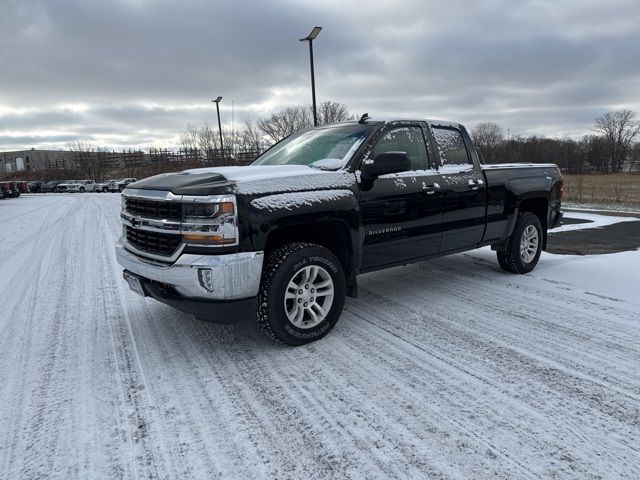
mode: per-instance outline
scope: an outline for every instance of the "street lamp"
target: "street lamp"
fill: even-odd
[[[223,139],[221,127],[220,115],[219,108],[219,104],[223,97],[222,96],[218,96],[215,100],[210,101],[216,104],[217,116],[218,123],[219,129],[220,142],[221,156],[223,160],[224,158],[224,154]]]
[[[302,42],[308,41],[309,45],[310,61],[311,75],[312,97],[313,112],[314,126],[318,126],[316,106],[315,81],[314,72],[313,49],[312,45],[314,40],[318,35],[322,29],[322,27],[316,26],[307,37],[299,39]]]

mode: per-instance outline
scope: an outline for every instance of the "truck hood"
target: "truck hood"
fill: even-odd
[[[130,184],[127,188],[169,191],[177,195],[210,195],[228,193],[235,193],[241,195],[256,195],[298,191],[343,188],[348,188],[354,181],[354,175],[343,171],[325,171],[301,165],[273,165],[269,166],[220,167],[192,169],[177,173],[162,174]]]

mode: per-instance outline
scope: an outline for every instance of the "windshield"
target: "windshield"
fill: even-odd
[[[291,135],[274,146],[256,160],[252,165],[306,165],[318,168],[334,170],[344,166],[362,143],[368,134],[370,127],[358,124],[348,124],[303,131]]]

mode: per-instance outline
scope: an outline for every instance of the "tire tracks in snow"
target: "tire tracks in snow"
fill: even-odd
[[[578,405],[585,402],[591,417],[603,423],[593,428],[607,428],[612,436],[617,438],[622,447],[635,451],[632,440],[637,421],[637,403],[633,397],[623,401],[589,380],[539,364],[539,360],[525,353],[514,350],[508,345],[494,339],[484,339],[481,330],[464,329],[464,314],[469,314],[468,309],[461,313],[455,309],[460,299],[453,299],[435,309],[433,305],[422,305],[414,300],[415,305],[408,307],[397,300],[403,298],[396,289],[408,287],[385,281],[375,289],[378,293],[369,292],[368,287],[361,289],[363,299],[358,299],[357,304],[368,312],[367,318],[375,318],[374,324],[386,331],[391,331],[412,345],[418,343],[429,345],[439,351],[442,361],[473,379],[479,377],[470,370],[485,373],[478,381],[487,383],[486,374],[495,370],[498,374],[491,386],[497,391],[505,390],[505,386],[517,385],[526,390],[533,380],[543,386],[543,391],[550,389],[547,396],[541,395],[547,402],[556,403],[555,407],[564,414],[554,412],[543,404],[533,405],[543,412],[561,418],[560,423],[573,424],[578,431],[585,419],[575,412],[585,410]],[[507,397],[522,400],[537,400],[536,396],[522,398],[522,392],[506,386]],[[558,397],[572,399],[569,406],[554,399]],[[395,311],[394,318],[384,319],[385,312]],[[619,423],[610,427],[605,427],[613,418]],[[520,405],[521,409],[526,410],[526,405]],[[621,431],[616,433],[616,425]],[[480,313],[480,317],[487,318]]]

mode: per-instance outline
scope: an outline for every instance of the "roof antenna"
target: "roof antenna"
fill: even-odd
[[[361,117],[358,122],[359,124],[363,124],[370,118],[368,114],[369,113],[364,113]]]

